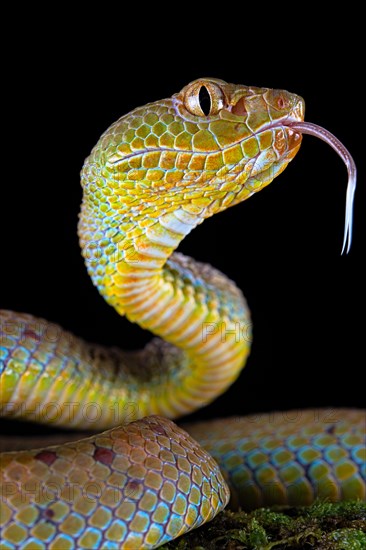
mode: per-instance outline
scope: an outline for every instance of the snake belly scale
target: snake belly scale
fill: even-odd
[[[297,154],[304,132],[326,140],[343,157],[349,172],[344,249],[349,249],[352,225],[352,204],[357,171],[347,150],[326,130],[304,121],[304,102],[299,96],[281,90],[233,85],[217,79],[198,79],[168,99],[150,103],[122,117],[104,133],[85,162],[81,177],[83,197],[79,226],[80,243],[88,272],[101,295],[121,314],[157,336],[142,350],[130,352],[89,344],[54,325],[27,314],[0,311],[1,402],[3,415],[76,429],[109,430],[89,438],[40,449],[9,452],[1,454],[1,549],[155,548],[214,517],[228,503],[230,486],[233,502],[247,508],[276,503],[308,504],[318,496],[335,499],[365,498],[365,411],[338,410],[330,421],[314,423],[319,411],[301,411],[272,415],[271,420],[251,417],[187,426],[188,433],[170,421],[212,401],[236,380],[249,354],[251,338],[250,314],[244,297],[234,283],[217,270],[174,251],[185,236],[207,218],[245,200],[271,182]],[[128,411],[132,402],[135,422],[123,424],[120,411]],[[91,403],[98,404],[100,415],[86,418],[85,411]],[[50,414],[51,405],[57,403],[57,410]]]

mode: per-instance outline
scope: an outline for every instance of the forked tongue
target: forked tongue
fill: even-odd
[[[351,155],[344,145],[331,133],[323,128],[315,124],[307,122],[295,122],[289,124],[290,127],[304,134],[312,135],[319,138],[329,144],[338,154],[341,157],[347,168],[348,174],[348,182],[346,198],[345,223],[343,245],[341,254],[345,251],[348,253],[351,246],[353,218],[353,206],[356,183],[357,172],[355,163]]]

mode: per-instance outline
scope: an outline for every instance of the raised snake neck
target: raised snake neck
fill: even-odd
[[[74,428],[107,429],[121,422],[123,414],[134,403],[134,419],[156,414],[176,418],[210,402],[237,378],[250,351],[251,325],[248,309],[240,290],[219,271],[174,252],[183,238],[206,218],[240,202],[269,184],[287,165],[299,149],[303,132],[319,132],[319,128],[303,122],[304,104],[300,97],[284,91],[234,85],[213,79],[201,79],[190,84],[173,97],[138,108],[117,121],[102,136],[85,163],[82,172],[83,199],[79,227],[80,242],[90,276],[104,298],[121,314],[160,337],[135,354],[90,345],[32,316],[1,311],[2,406],[5,414]],[[31,536],[46,548],[58,543],[95,548],[102,547],[153,548],[214,516],[228,501],[227,486],[211,458],[169,421],[152,417],[82,443],[73,443],[56,449],[3,455],[5,483],[7,487],[5,540],[25,546]],[[256,471],[266,453],[249,467],[249,474],[237,471],[236,447],[243,446],[233,437],[234,447],[213,451],[219,460],[228,451],[230,456],[224,460],[238,500],[249,507],[275,501],[293,501],[308,502],[322,492],[314,486],[320,477],[333,499],[365,495],[365,484],[361,477],[362,453],[362,413],[342,411],[343,424],[334,428],[317,459],[333,466],[323,474],[305,467],[297,453],[314,444],[308,414],[297,429],[303,439],[300,446],[293,442],[294,431],[285,430],[275,444],[268,444],[269,432],[262,433],[258,448],[266,439],[270,453],[281,444],[286,452],[282,458],[271,458],[271,467],[260,474]],[[14,518],[22,514],[19,496],[27,480],[39,476],[69,485],[71,481],[98,481],[108,495],[107,470],[118,479],[119,507],[106,496],[100,498],[93,511],[94,523],[88,524],[83,492],[73,495],[72,506],[63,493],[54,489],[53,498],[40,502],[28,495],[26,500],[35,519],[28,523]],[[84,414],[92,402],[99,406],[96,418]],[[354,432],[355,441],[350,452],[345,441],[348,430]],[[255,483],[246,494],[243,488],[255,470]],[[58,513],[60,502],[69,502],[66,517]],[[203,88],[210,97],[207,113],[201,95]],[[340,473],[334,470],[341,459],[348,465]],[[49,415],[51,403],[58,403],[57,414]],[[326,448],[333,446],[333,456],[326,458]],[[350,238],[351,216],[348,210],[347,226]],[[235,429],[227,422],[220,430]],[[101,522],[104,513],[110,521]],[[270,479],[272,490],[266,491]]]

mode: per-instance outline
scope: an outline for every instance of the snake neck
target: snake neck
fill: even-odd
[[[163,212],[155,219],[146,215],[147,205],[144,213],[127,209],[111,210],[103,215],[87,193],[84,196],[79,225],[79,233],[82,250],[90,276],[104,298],[121,314],[169,343],[159,347],[161,361],[176,365],[171,372],[175,393],[181,394],[181,399],[175,399],[174,411],[164,408],[164,414],[172,416],[193,411],[198,405],[198,401],[210,402],[236,379],[242,368],[250,348],[250,321],[248,309],[243,295],[233,282],[217,270],[174,251],[185,236],[204,219],[198,215],[181,208],[168,212]],[[173,361],[163,358],[173,356],[177,359]],[[165,387],[169,388],[169,384],[164,380]]]
[[[303,101],[297,96],[281,91],[236,86],[213,79],[193,83],[171,98],[142,106],[122,117],[106,130],[85,162],[82,173],[83,201],[79,227],[80,241],[89,274],[102,295],[118,312],[158,336],[143,350],[135,352],[103,349],[72,338],[61,330],[55,342],[38,335],[48,333],[48,323],[23,315],[0,311],[0,326],[10,327],[1,357],[7,390],[7,403],[20,402],[27,396],[26,406],[44,407],[53,400],[63,404],[58,424],[71,425],[66,405],[71,403],[79,408],[71,421],[75,427],[84,425],[83,408],[94,401],[101,406],[102,418],[92,426],[96,429],[115,425],[114,405],[137,404],[135,418],[155,413],[173,417],[190,412],[211,401],[234,381],[243,367],[250,348],[250,318],[244,298],[233,282],[209,265],[202,264],[175,252],[182,239],[204,219],[244,200],[270,183],[297,153],[302,136],[286,124],[303,120]],[[199,94],[203,86],[213,94],[210,113],[206,116],[199,106]],[[26,369],[31,361],[32,375],[28,375]],[[25,350],[18,351],[20,343]]]

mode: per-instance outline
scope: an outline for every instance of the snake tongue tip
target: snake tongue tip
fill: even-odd
[[[346,238],[345,237],[343,244],[341,252],[341,255],[347,255],[349,253],[351,244],[350,242],[351,241]],[[346,247],[347,240],[348,242],[347,246]]]
[[[307,134],[312,135],[324,141],[334,149],[346,165],[348,174],[348,181],[346,201],[346,205],[345,224],[343,244],[341,255],[349,253],[351,247],[353,219],[353,207],[357,178],[357,172],[355,163],[351,155],[344,145],[331,133],[327,130],[313,123],[301,121],[290,122],[289,126],[294,129],[299,131],[303,134]]]
[[[356,187],[357,175],[356,167],[355,167],[354,162],[349,168],[349,181],[347,191],[346,203],[345,224],[344,238],[342,252],[343,253],[345,250],[347,255],[350,251],[352,240],[353,218],[353,207],[355,191]]]

